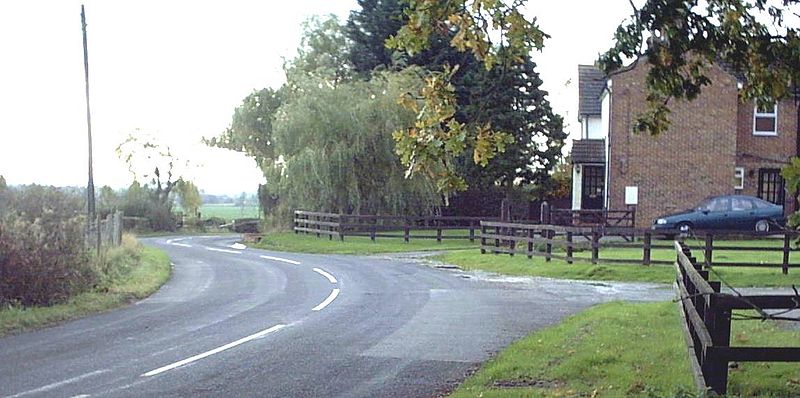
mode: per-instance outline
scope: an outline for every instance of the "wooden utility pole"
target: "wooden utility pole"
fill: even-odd
[[[86,81],[86,126],[89,138],[89,184],[86,188],[87,212],[87,226],[93,225],[97,218],[97,213],[95,209],[94,198],[94,174],[92,168],[92,114],[89,109],[89,51],[86,44],[86,14],[83,9],[83,4],[81,4],[81,28],[83,32],[83,63],[84,77]]]

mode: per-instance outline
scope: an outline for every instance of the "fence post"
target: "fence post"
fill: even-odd
[[[566,260],[568,264],[572,264],[573,262],[573,232],[569,231],[567,232],[566,233],[566,239],[567,243],[566,248],[566,255],[567,259]]]
[[[592,231],[591,252],[591,264],[597,264],[599,259],[599,244],[600,236],[599,232],[593,229]]]
[[[441,243],[442,239],[442,235],[441,220],[439,219],[436,220],[437,232],[437,238],[436,236],[437,243]]]
[[[707,304],[704,312],[702,316],[705,324],[711,336],[714,346],[723,347],[728,347],[730,343],[731,315],[731,310],[726,308],[720,308],[715,296],[711,295],[705,299]],[[726,394],[728,377],[728,364],[727,360],[720,360],[714,355],[707,355],[702,364],[703,374],[708,386],[714,392],[722,395]],[[709,283],[716,293],[719,293],[721,285],[718,281]]]
[[[644,231],[643,254],[643,265],[647,266],[651,265],[651,241],[652,235],[650,231]]]
[[[788,270],[790,250],[790,235],[788,232],[784,232],[783,252],[782,271],[783,274],[786,275],[788,274]]]
[[[533,229],[529,227],[529,229],[527,229],[527,239],[528,237],[527,247],[528,251],[527,256],[530,260],[532,258],[535,249],[533,240],[535,235]]]
[[[514,257],[514,252],[516,248],[516,241],[512,239],[512,240],[509,241],[510,252],[510,256]],[[509,234],[512,238],[516,236],[516,229],[514,228],[510,228],[509,230]]]
[[[297,234],[300,232],[296,229],[299,227],[299,224],[297,220],[299,216],[299,214],[297,210],[295,211],[294,212],[293,224],[294,226],[294,233]]]
[[[372,218],[370,233],[370,238],[372,242],[375,242],[376,238],[377,228],[377,217]]]
[[[485,248],[486,244],[485,232],[485,227],[481,222],[481,227],[480,225],[481,231],[480,241],[481,249],[480,247],[481,254],[485,254],[486,252]]]
[[[500,238],[499,240],[500,230],[501,230],[499,226],[496,226],[495,229],[495,241],[494,246],[497,248],[501,247],[500,246]],[[493,250],[494,254],[498,254],[500,252],[497,250]]]
[[[320,231],[321,231],[320,227],[321,227],[320,223],[322,219],[322,215],[317,214],[313,216],[313,220],[315,224],[315,233],[317,238],[321,237]]]
[[[705,238],[704,262],[704,266],[708,268],[712,265],[713,247],[713,235],[710,233],[706,233]]]
[[[342,222],[343,217],[341,213],[338,216],[338,230],[340,239],[343,243],[344,239],[344,229],[342,225],[343,221]]]
[[[546,240],[547,238],[546,247],[545,258],[546,262],[550,262],[552,258],[552,240],[554,236],[554,230],[550,229],[546,229],[545,231],[544,229],[545,235]]]
[[[475,237],[474,230],[474,220],[470,219],[469,224],[469,238],[470,242],[474,242]]]

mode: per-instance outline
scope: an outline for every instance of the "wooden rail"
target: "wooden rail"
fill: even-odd
[[[502,253],[513,255],[517,253],[525,254],[529,258],[541,254],[548,262],[553,258],[562,259],[571,265],[575,259],[573,256],[575,249],[585,249],[590,247],[589,242],[577,242],[573,239],[578,236],[584,236],[592,233],[592,229],[584,227],[570,227],[550,225],[495,222],[489,221],[481,221],[480,247],[481,253],[491,252],[495,254]],[[553,254],[553,247],[564,248],[565,256]],[[543,250],[538,250],[537,245],[543,244]],[[556,236],[563,236],[565,239],[557,239]]]
[[[789,295],[759,296],[741,296],[721,293],[721,283],[709,280],[709,273],[691,254],[690,249],[676,240],[674,244],[677,255],[675,264],[676,274],[675,289],[679,298],[678,305],[683,321],[684,336],[689,350],[691,365],[698,390],[705,394],[709,391],[722,395],[727,393],[728,363],[734,361],[783,362],[800,362],[800,347],[730,347],[731,315],[733,309],[797,309],[800,297]]]
[[[618,227],[633,228],[635,225],[635,209],[625,210],[591,210],[551,209],[548,220],[550,224],[568,226],[599,226]]]
[[[473,242],[477,237],[480,221],[486,217],[421,216],[354,215],[305,211],[297,210],[294,214],[294,233],[313,233],[319,236],[326,235],[331,238],[337,236],[340,240],[344,240],[345,236],[368,236],[373,241],[380,237],[391,238],[402,238],[406,243],[413,239],[435,239],[439,242],[446,239],[467,239]],[[456,231],[464,231],[463,234],[451,233],[445,234],[445,231]]]
[[[488,241],[495,240],[495,249],[488,248],[492,245],[482,245],[482,252],[503,253],[522,253],[523,249],[518,248],[519,244],[544,243],[549,245],[538,250],[546,254],[554,245],[565,250],[570,248],[570,263],[575,260],[588,260],[573,256],[574,250],[591,250],[589,261],[594,264],[601,262],[608,263],[654,265],[673,265],[673,260],[653,259],[653,250],[674,250],[673,244],[653,238],[666,233],[679,235],[680,231],[653,231],[649,229],[641,229],[598,226],[566,226],[493,222],[482,222],[482,236],[485,235]],[[788,269],[800,267],[800,264],[791,262],[790,253],[800,251],[792,246],[790,242],[798,236],[796,231],[783,231],[770,234],[735,231],[695,231],[695,235],[705,237],[701,245],[694,245],[691,249],[702,250],[705,265],[711,264],[715,252],[735,251],[782,252],[782,261],[764,262],[713,262],[717,266],[780,267],[784,273],[788,273]],[[782,237],[782,247],[764,245],[754,246],[734,246],[730,244],[722,244],[714,239],[733,236],[740,238],[745,237],[765,239],[769,237],[774,243],[776,235]],[[602,248],[615,248],[641,250],[641,255],[634,258],[610,258],[602,256]],[[637,235],[640,240],[629,240],[624,238]],[[551,252],[549,256],[554,257]]]

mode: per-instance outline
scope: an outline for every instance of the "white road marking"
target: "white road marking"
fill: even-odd
[[[227,253],[234,254],[242,254],[242,252],[233,250],[223,249],[208,247],[204,247],[208,250],[211,251]]]
[[[244,250],[248,247],[245,245],[237,242],[229,246],[230,248],[238,250]]]
[[[81,395],[76,395],[70,398],[87,398],[91,396],[92,395],[86,394],[79,394]]]
[[[269,256],[263,255],[261,255],[260,258],[277,261],[283,262],[295,265],[300,265],[301,263],[297,261],[282,258]]]
[[[147,377],[154,376],[159,374],[179,367],[199,360],[218,353],[259,338],[282,329],[288,325],[280,324],[243,338],[211,350],[171,364],[162,367],[142,374],[141,377]]]
[[[191,237],[185,237],[181,238],[177,238],[171,239],[166,240],[167,245],[168,244],[172,244],[173,242],[177,242],[189,239],[191,239]]]
[[[338,283],[335,277],[329,273],[319,268],[312,268],[313,271],[318,273],[326,278],[330,281],[330,283],[334,284]]]
[[[191,248],[192,246],[188,244],[178,243],[171,243],[171,245],[176,246]]]
[[[7,397],[8,398],[15,398],[33,394],[43,393],[63,386],[69,384],[74,383],[87,378],[101,374],[106,373],[110,371],[109,369],[105,369],[88,373],[68,379],[58,382],[47,385],[31,390],[23,392]]]
[[[340,291],[341,290],[337,288],[332,290],[331,294],[321,303],[312,309],[312,311],[319,311],[325,308],[326,307],[335,300],[338,295]]]

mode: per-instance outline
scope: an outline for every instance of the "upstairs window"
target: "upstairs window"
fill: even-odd
[[[773,104],[765,106],[760,106],[756,105],[754,109],[753,134],[763,136],[773,136],[777,135],[777,104]]]

